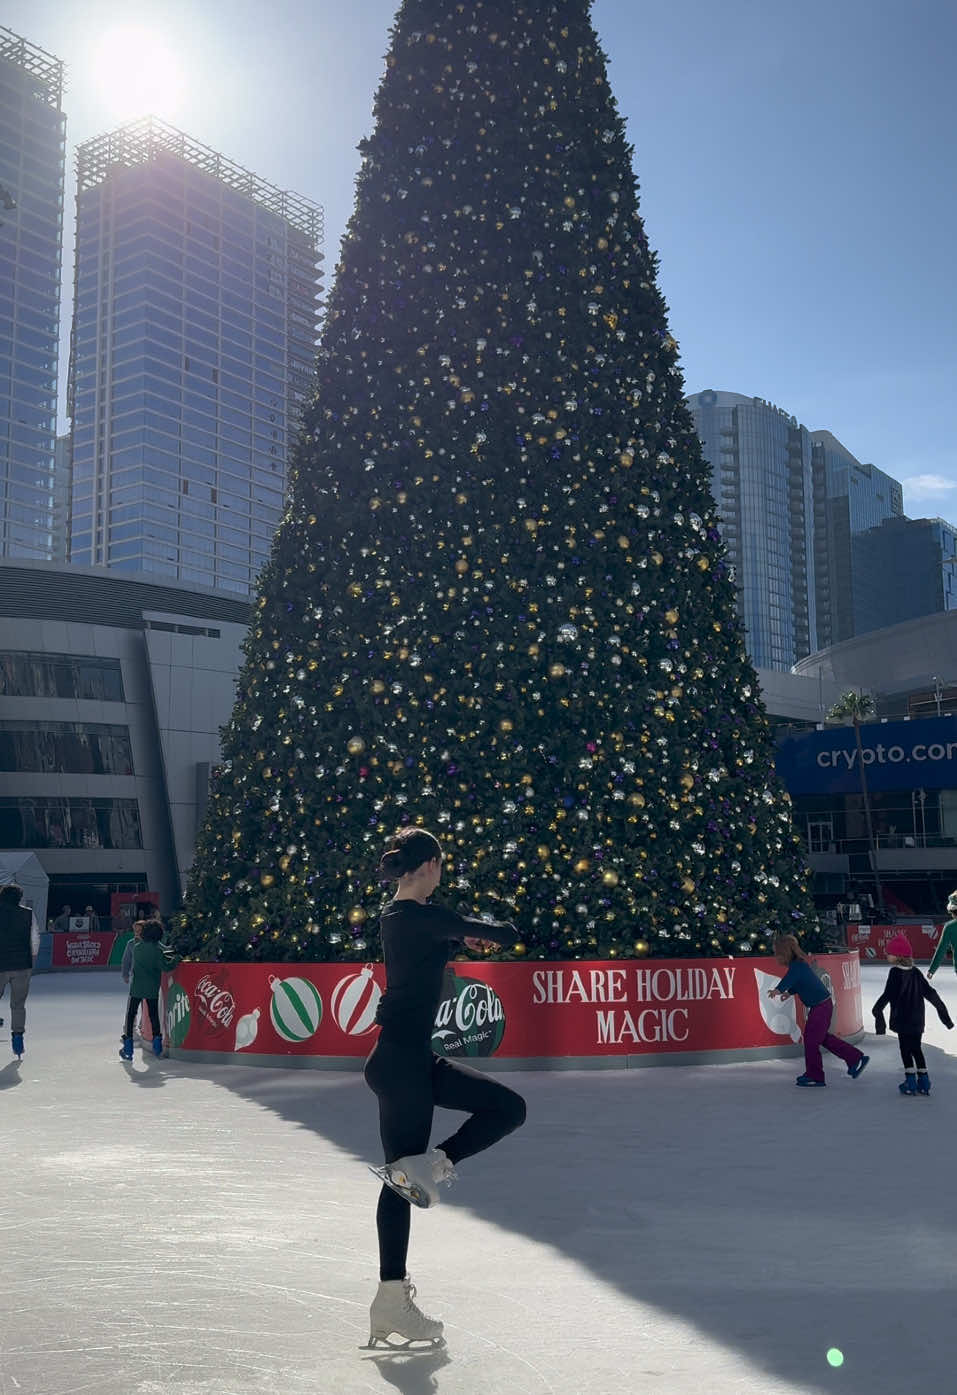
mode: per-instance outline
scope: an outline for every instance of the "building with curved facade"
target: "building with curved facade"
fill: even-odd
[[[68,902],[76,912],[89,903],[100,917],[108,916],[113,893],[157,891],[164,912],[176,907],[192,857],[198,821],[205,805],[209,769],[219,755],[219,729],[230,713],[250,605],[234,595],[129,577],[99,569],[6,560],[0,570],[0,851],[34,851],[50,880],[48,904],[54,915]]]

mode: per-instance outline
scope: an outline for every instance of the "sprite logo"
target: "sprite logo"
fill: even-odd
[[[443,995],[437,1010],[432,1037],[432,1049],[438,1054],[450,1057],[485,1057],[494,1054],[501,1043],[505,1029],[505,1013],[501,1000],[490,986],[481,981],[457,975],[448,968],[443,983]]]
[[[190,998],[178,982],[172,982],[166,998],[166,1030],[170,1045],[178,1047],[183,1045],[188,1034],[190,1023]]]

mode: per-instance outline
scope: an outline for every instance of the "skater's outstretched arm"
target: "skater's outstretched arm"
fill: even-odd
[[[944,1003],[935,989],[929,984],[922,974],[920,978],[921,990],[924,999],[932,1004],[936,1010],[941,1021],[948,1029],[952,1029],[954,1024]]]
[[[895,974],[900,974],[895,965],[889,972],[883,992],[873,1006],[872,1013],[875,1018],[875,1026],[876,1034],[881,1035],[886,1033],[883,1011],[896,997],[894,990],[895,986]]]
[[[460,942],[470,938],[490,941],[499,946],[512,945],[518,937],[517,927],[509,922],[495,922],[463,916],[449,908],[438,906],[424,908],[430,912],[430,928],[435,939]]]

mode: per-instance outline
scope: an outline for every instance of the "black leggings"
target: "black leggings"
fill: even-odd
[[[899,1036],[899,1045],[903,1064],[905,1069],[915,1067],[922,1072],[926,1070],[926,1064],[922,1049],[922,1034],[901,1034]]]
[[[135,1018],[141,1003],[145,1000],[154,1037],[162,1034],[159,1019],[158,998],[144,998],[130,996],[125,1021],[124,1036],[132,1036]]]
[[[525,1122],[526,1104],[519,1094],[486,1075],[448,1059],[435,1056],[429,1048],[396,1044],[380,1038],[365,1064],[364,1078],[379,1100],[381,1140],[386,1164],[403,1157],[423,1154],[428,1150],[434,1106],[469,1112],[470,1118],[440,1146],[453,1165],[487,1148]],[[405,1278],[410,1228],[410,1203],[384,1185],[380,1194],[376,1216],[380,1257],[380,1278],[385,1281]]]

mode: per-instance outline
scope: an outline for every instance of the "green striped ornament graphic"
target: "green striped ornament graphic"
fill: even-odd
[[[323,1009],[320,994],[312,982],[302,978],[279,979],[271,976],[269,981],[272,991],[270,1014],[272,1024],[278,1036],[288,1042],[303,1042],[315,1034],[321,1022]]]

